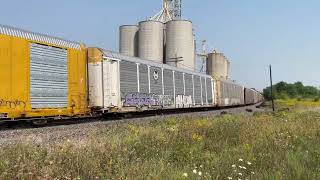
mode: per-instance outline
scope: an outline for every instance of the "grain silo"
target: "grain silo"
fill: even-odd
[[[121,54],[134,57],[138,57],[138,37],[139,27],[135,25],[124,25],[119,27],[119,50],[120,54]]]
[[[220,79],[224,79],[225,81],[227,74],[227,70],[226,66],[227,62],[223,53],[221,53],[215,50],[213,53],[208,54],[207,65],[207,74],[210,75],[215,78]]]
[[[140,58],[155,61],[163,64],[164,41],[164,25],[162,22],[154,21],[143,21],[139,23],[139,53],[138,53]]]
[[[224,65],[225,69],[224,73],[226,74],[222,75],[226,78],[224,79],[228,79],[228,60],[226,56],[224,54],[223,58],[224,56]]]
[[[194,71],[195,69],[195,50],[194,39],[193,35],[192,22],[191,21],[183,20],[174,20],[166,23],[166,56],[165,60],[166,64]]]
[[[227,79],[231,79],[231,64],[229,60],[227,60]]]

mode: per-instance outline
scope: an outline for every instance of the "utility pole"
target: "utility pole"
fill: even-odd
[[[273,88],[272,73],[272,67],[270,64],[269,68],[270,72],[270,78],[271,90],[271,94],[272,108],[274,112],[275,110],[275,108],[273,94]]]

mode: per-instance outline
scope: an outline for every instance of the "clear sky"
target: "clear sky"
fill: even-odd
[[[290,82],[301,81],[309,85],[320,86],[320,60],[319,56],[320,50],[320,0],[314,0],[303,1],[299,0],[205,0],[183,0],[183,17],[193,21],[198,40],[206,39],[210,48],[214,47],[223,51],[232,62],[232,79],[249,86],[261,89],[268,85],[268,65],[272,63],[274,70],[274,82],[282,81]],[[0,24],[8,25],[64,38],[71,40],[83,42],[88,46],[97,46],[107,49],[118,50],[118,26],[124,24],[135,24],[140,20],[144,20],[158,12],[161,6],[161,0],[46,0],[1,0],[0,13]]]

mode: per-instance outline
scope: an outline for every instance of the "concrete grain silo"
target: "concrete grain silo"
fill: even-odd
[[[169,65],[194,71],[195,69],[195,49],[193,33],[192,23],[191,21],[183,20],[174,20],[166,23],[166,54],[165,63]]]
[[[231,79],[231,64],[229,60],[227,60],[227,79]]]
[[[227,62],[225,57],[223,53],[217,52],[216,50],[212,53],[208,54],[207,65],[207,74],[212,76],[213,77],[217,79],[223,79],[223,80],[227,79]]]
[[[119,50],[120,54],[121,54],[134,57],[138,57],[138,37],[139,27],[135,25],[124,25],[119,27]]]
[[[224,73],[226,74],[222,75],[226,78],[224,79],[228,79],[228,60],[226,56],[224,54],[224,63],[225,69]]]
[[[159,63],[163,63],[164,45],[164,25],[162,22],[154,21],[143,21],[139,23],[139,53],[138,53],[140,58],[155,61]]]

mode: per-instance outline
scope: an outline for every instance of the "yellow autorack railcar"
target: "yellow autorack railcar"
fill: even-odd
[[[27,31],[6,26],[0,25],[0,119],[7,119],[32,118],[36,117],[79,116],[86,114],[88,110],[87,105],[87,93],[86,48],[82,44]]]

